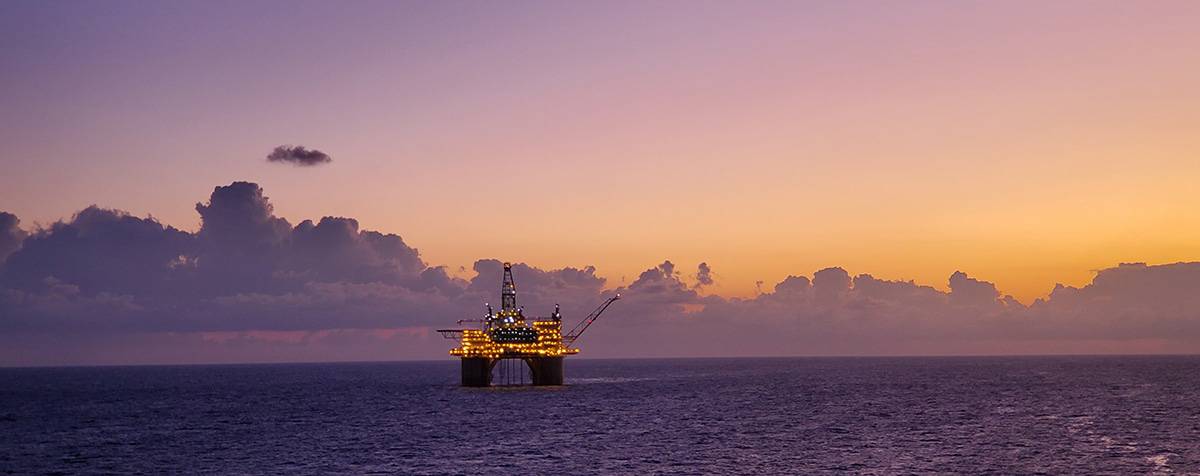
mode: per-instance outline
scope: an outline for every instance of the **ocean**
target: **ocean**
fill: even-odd
[[[1100,474],[1200,473],[1200,357],[1077,357],[817,358],[602,360],[567,358],[565,387],[459,388],[457,361],[370,363],[36,368],[0,368],[0,472],[11,474],[137,473],[566,474]]]

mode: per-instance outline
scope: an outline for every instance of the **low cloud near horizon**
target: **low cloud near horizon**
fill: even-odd
[[[423,260],[418,250],[397,235],[360,229],[354,218],[330,217],[293,224],[276,215],[262,188],[251,182],[216,187],[207,201],[195,205],[203,224],[195,234],[119,211],[92,206],[44,229],[23,231],[15,215],[0,213],[0,365],[444,358],[451,344],[432,331],[482,312],[482,304],[497,299],[502,262],[494,259],[478,259],[471,280],[457,278]],[[559,302],[570,323],[584,316],[605,297],[620,291],[623,299],[580,341],[586,356],[650,356],[1129,353],[1184,353],[1200,351],[1200,263],[1124,264],[1099,271],[1091,283],[1079,288],[1059,285],[1045,298],[1026,306],[1001,292],[991,283],[958,271],[948,277],[948,292],[909,281],[889,281],[835,267],[790,276],[754,298],[727,298],[698,292],[714,282],[714,270],[701,262],[689,284],[671,260],[647,268],[629,285],[611,287],[592,265],[549,270],[515,264],[520,303],[533,315],[545,314]]]

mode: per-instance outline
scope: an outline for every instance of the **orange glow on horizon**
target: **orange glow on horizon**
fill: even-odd
[[[399,234],[429,262],[466,277],[477,258],[507,259],[545,268],[594,265],[612,288],[631,283],[644,270],[669,258],[688,276],[701,261],[713,266],[717,282],[703,293],[749,297],[791,275],[807,275],[828,266],[946,289],[948,276],[958,269],[1028,303],[1060,284],[1084,285],[1095,270],[1126,262],[1200,261],[1200,159],[1199,2],[1070,2],[922,3],[907,5],[808,2],[683,4],[549,4],[517,7],[481,6],[470,14],[432,3],[411,16],[404,5],[310,6],[283,13],[250,3],[193,33],[146,27],[179,12],[151,10],[140,24],[131,15],[88,15],[84,6],[38,36],[29,33],[29,56],[10,58],[24,94],[3,96],[9,112],[0,130],[6,173],[0,176],[0,209],[19,215],[26,228],[49,224],[95,202],[194,231],[199,221],[194,206],[217,186],[245,179],[262,185],[279,215],[295,223],[328,215],[357,218],[363,229]],[[332,153],[332,163],[307,169],[267,163],[263,155],[282,143],[305,144]],[[290,25],[316,19],[341,28],[311,39],[252,34],[265,19]],[[96,48],[55,49],[69,33],[72,43]]]

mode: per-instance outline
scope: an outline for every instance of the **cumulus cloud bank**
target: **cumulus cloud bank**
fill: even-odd
[[[482,303],[496,300],[502,263],[494,259],[477,260],[471,280],[457,278],[429,262],[399,236],[361,229],[353,218],[331,217],[294,224],[276,215],[261,186],[239,181],[215,188],[208,200],[195,205],[203,223],[195,234],[116,210],[89,206],[68,220],[27,233],[15,216],[0,212],[0,348],[0,363],[39,363],[168,360],[182,361],[425,357],[443,356],[447,343],[434,338],[432,330],[482,313]],[[1058,285],[1047,298],[1026,306],[999,292],[993,284],[956,271],[947,279],[948,292],[907,281],[884,280],[834,267],[785,278],[768,291],[748,300],[700,294],[698,289],[714,284],[713,269],[703,262],[688,283],[670,260],[644,270],[630,285],[611,288],[592,266],[545,270],[519,263],[513,268],[527,315],[546,315],[558,302],[569,318],[583,316],[605,297],[619,291],[624,298],[588,336],[590,355],[748,355],[1147,352],[1192,352],[1200,350],[1200,263],[1124,264],[1098,272],[1093,282],[1080,288]]]
[[[267,161],[272,162],[276,162],[289,163],[298,166],[314,166],[332,162],[332,157],[321,151],[314,149],[308,149],[302,146],[281,145],[275,148],[271,153],[267,155]]]
[[[20,221],[15,215],[5,212],[0,212],[0,264],[8,257],[7,256],[16,250],[27,234],[19,227]]]

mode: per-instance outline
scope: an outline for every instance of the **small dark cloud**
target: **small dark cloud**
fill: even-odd
[[[696,277],[697,282],[694,288],[699,288],[711,285],[715,282],[712,275],[711,267],[706,262],[702,262],[698,266]]]
[[[283,162],[298,166],[314,166],[332,162],[331,156],[319,150],[313,149],[308,149],[303,146],[282,145],[275,148],[267,157],[268,162]]]

